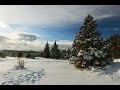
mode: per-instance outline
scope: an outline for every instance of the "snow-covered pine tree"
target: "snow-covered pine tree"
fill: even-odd
[[[43,57],[45,58],[49,58],[50,56],[50,51],[48,41],[47,42],[47,43],[43,52]]]
[[[71,50],[69,48],[66,50],[66,54],[65,59],[69,59],[70,58]]]
[[[65,48],[64,50],[60,50],[60,59],[64,59],[65,61],[66,57],[67,52]]]
[[[60,50],[58,49],[58,45],[56,44],[56,40],[55,42],[51,49],[50,54],[51,59],[52,58],[59,59],[60,57]]]
[[[76,33],[75,39],[72,46],[71,52],[71,56],[70,61],[74,61],[73,62],[75,66],[75,67],[80,68],[86,68],[90,66],[102,66],[108,64],[108,60],[109,58],[109,63],[113,61],[112,60],[110,56],[111,55],[107,53],[107,45],[106,45],[101,37],[101,34],[99,30],[97,30],[96,20],[94,20],[94,18],[90,15],[89,15],[85,18],[84,23],[84,24],[81,28],[80,32]]]
[[[111,52],[112,52],[112,58],[118,59],[119,57],[120,59],[120,34],[114,34],[109,38],[107,40],[108,45],[109,44]]]
[[[70,54],[71,52],[69,48],[67,49],[60,50],[60,59],[64,59],[65,60],[70,58]]]

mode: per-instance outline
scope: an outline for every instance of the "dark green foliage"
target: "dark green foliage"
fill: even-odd
[[[39,56],[38,55],[34,53],[31,52],[33,51],[29,51],[26,55],[26,58],[35,59],[35,57]]]
[[[64,59],[65,61],[66,57],[67,51],[65,50],[60,50],[60,59]]]
[[[112,54],[112,57],[116,59],[120,58],[120,34],[115,34],[111,36],[111,37],[107,39],[107,42],[109,45],[110,50]]]
[[[39,55],[39,57],[43,57],[43,52],[40,52]]]
[[[99,66],[103,66],[107,64],[110,64],[112,61],[111,55],[109,51],[109,49],[107,45],[101,37],[101,34],[99,30],[97,30],[97,26],[96,21],[91,15],[89,15],[85,18],[83,26],[81,27],[81,31],[77,33],[76,34],[75,39],[72,46],[71,52],[71,56],[70,60],[73,60],[74,62],[75,67],[80,68],[88,68],[90,66],[95,66],[93,67]]]
[[[66,51],[66,55],[65,59],[69,59],[70,58],[71,50],[68,48]]]
[[[6,56],[4,53],[0,52],[0,57],[5,58]]]
[[[71,52],[69,48],[68,49],[60,50],[60,59],[64,59],[65,60],[70,58],[70,54]]]
[[[30,52],[26,54],[26,58],[31,58],[31,53]]]
[[[43,52],[43,57],[45,58],[49,58],[50,54],[49,46],[48,41]]]
[[[21,53],[20,51],[17,56],[18,57],[22,57],[23,55],[22,51]]]
[[[55,42],[51,49],[50,54],[51,59],[52,58],[59,59],[60,57],[60,50],[58,49],[58,45],[56,44],[56,40]]]
[[[17,55],[21,52],[22,53],[22,57],[32,57],[33,58],[38,57],[42,57],[43,56],[42,53],[44,52],[38,51],[31,51],[33,50],[27,51],[23,51],[9,50],[2,50],[0,53],[2,53],[6,56],[16,57],[20,55]]]

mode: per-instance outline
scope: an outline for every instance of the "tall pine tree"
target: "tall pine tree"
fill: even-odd
[[[48,41],[43,52],[43,57],[48,58],[50,57],[50,51]]]
[[[76,33],[75,39],[72,46],[71,53],[71,58],[70,60],[74,61],[74,63],[75,67],[80,68],[86,68],[90,66],[102,66],[108,64],[113,61],[112,60],[110,54],[107,54],[110,52],[107,52],[108,48],[107,50],[107,45],[106,45],[101,37],[101,34],[99,30],[97,30],[96,20],[94,20],[94,18],[90,15],[89,15],[85,18],[83,26],[81,28],[80,32]]]
[[[51,49],[50,54],[51,59],[52,58],[59,59],[60,57],[60,50],[58,49],[58,45],[56,44],[56,40],[55,42]]]

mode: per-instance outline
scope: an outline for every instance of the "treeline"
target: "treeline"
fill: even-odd
[[[68,59],[69,59],[70,55],[70,49],[68,48],[69,49],[60,50],[57,44],[56,45],[56,40],[52,48],[50,50],[48,42],[47,43],[45,46],[44,51],[31,51],[33,50],[28,51],[24,51],[10,50],[4,50],[0,51],[0,57],[5,58],[6,56],[15,57],[21,57],[35,59],[37,57],[51,58],[58,59],[65,59],[63,60]]]
[[[15,57],[19,57],[17,56],[22,57],[23,57],[35,59],[35,57],[39,57],[42,56],[42,52],[38,51],[40,52],[29,50],[31,51],[24,51],[10,50],[3,50],[1,51],[0,52],[0,57],[5,58],[6,56]]]
[[[57,43],[55,42],[57,41],[55,41],[52,47],[51,48],[50,50],[49,44],[48,41],[44,49],[43,53],[43,57],[46,58],[60,59],[69,59],[70,57],[70,52],[71,52],[69,48],[68,49],[60,50]]]

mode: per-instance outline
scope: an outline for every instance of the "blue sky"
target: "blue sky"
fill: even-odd
[[[91,14],[97,21],[98,28],[102,33],[102,37],[107,38],[111,36],[112,34],[116,33],[120,33],[120,5],[0,5],[0,38],[1,36],[0,41],[2,42],[0,45],[0,49],[10,49],[29,50],[43,50],[44,47],[47,40],[49,41],[51,47],[55,40],[57,40],[57,42],[61,48],[70,48],[75,37],[75,34],[80,31],[80,28],[84,21],[84,18],[89,14]]]
[[[48,26],[41,28],[43,27],[37,26],[39,27],[32,27],[30,31],[28,32],[35,33],[36,33],[43,37],[49,41],[53,41],[58,40],[56,41],[63,40],[69,40],[73,41],[76,31],[77,33],[80,29],[80,25],[77,23],[71,25],[57,26],[51,26],[53,25],[46,27]]]

